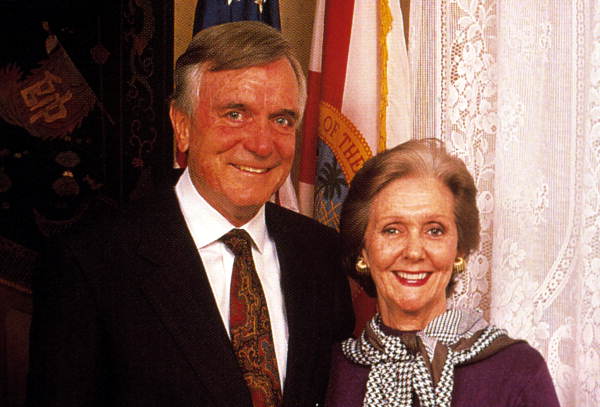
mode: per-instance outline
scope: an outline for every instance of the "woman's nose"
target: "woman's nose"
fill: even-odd
[[[422,240],[419,236],[409,236],[406,242],[406,245],[404,249],[404,258],[411,260],[419,260],[423,258],[424,254],[424,248]]]

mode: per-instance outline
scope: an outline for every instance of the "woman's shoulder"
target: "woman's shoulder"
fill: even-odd
[[[533,406],[558,406],[555,390],[544,358],[537,350],[524,341],[518,341],[500,350],[489,357],[472,364],[457,367],[455,378],[455,395],[458,399],[473,400],[491,405],[516,405],[517,399],[520,403],[529,400],[522,405]],[[498,389],[491,399],[490,388]],[[544,403],[537,403],[536,398]]]
[[[484,371],[489,368],[493,370],[493,374],[497,377],[503,373],[516,379],[518,375],[528,377],[535,373],[541,369],[547,369],[545,361],[542,355],[534,348],[524,341],[515,341],[515,342],[499,350],[493,354],[485,358],[474,363],[458,367],[459,369],[463,368],[468,371],[471,370]]]
[[[498,352],[498,356],[506,359],[510,361],[514,361],[520,363],[524,362],[531,363],[545,363],[543,357],[540,352],[523,340],[518,340]]]

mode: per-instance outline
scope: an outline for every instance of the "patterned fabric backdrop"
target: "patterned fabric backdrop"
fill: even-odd
[[[410,59],[412,66],[416,106],[415,128],[418,134],[437,135],[445,140],[450,150],[463,158],[474,176],[479,190],[478,203],[482,217],[482,243],[479,251],[473,255],[454,302],[482,308],[494,323],[508,329],[512,336],[525,338],[545,356],[563,406],[594,407],[600,405],[600,3],[590,0],[555,1],[547,0],[445,0],[434,2],[419,0],[411,3]]]
[[[70,2],[58,0],[46,0],[42,2],[0,2],[0,282],[28,292],[32,272],[38,260],[43,240],[52,238],[100,208],[115,207],[144,195],[170,171],[171,143],[166,101],[171,91],[172,15],[170,3],[157,0],[122,0],[106,2]]]

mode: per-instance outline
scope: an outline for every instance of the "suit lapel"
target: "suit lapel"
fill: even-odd
[[[146,230],[142,233],[138,253],[154,264],[141,281],[141,288],[163,324],[170,332],[198,377],[202,380],[205,390],[212,394],[217,405],[246,406],[249,396],[216,304],[202,262],[180,211],[175,195],[171,192],[168,196],[164,197],[150,213],[155,215],[146,218],[142,226]]]
[[[306,391],[302,386],[308,385],[311,368],[307,356],[311,354],[316,340],[315,318],[317,318],[316,289],[314,282],[307,278],[303,271],[308,267],[306,255],[301,255],[304,251],[302,240],[298,238],[297,231],[293,230],[293,223],[282,210],[267,203],[266,213],[268,232],[275,242],[281,271],[281,281],[286,311],[289,335],[288,347],[287,370],[284,391],[284,401],[289,398],[295,399],[297,394]]]

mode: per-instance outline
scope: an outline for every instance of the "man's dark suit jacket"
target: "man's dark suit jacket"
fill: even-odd
[[[28,404],[34,406],[212,406],[251,407],[250,397],[232,350],[199,255],[179,208],[175,193],[171,190],[127,212],[116,220],[95,221],[96,226],[83,226],[64,240],[51,254],[53,259],[34,280],[34,314],[32,322]],[[266,205],[267,230],[275,241],[282,274],[281,281],[289,330],[289,348],[283,398],[285,406],[321,406],[328,377],[332,343],[351,335],[353,320],[348,284],[337,263],[339,251],[336,233],[312,220],[271,204]]]

